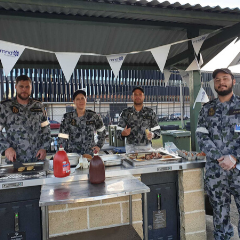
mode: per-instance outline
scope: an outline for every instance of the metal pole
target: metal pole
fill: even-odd
[[[129,224],[132,225],[132,195],[129,195]]]
[[[144,223],[144,240],[148,240],[148,221],[147,206],[147,193],[144,193],[143,196],[144,202],[143,200],[144,206],[144,217],[143,215]]]
[[[183,105],[183,101],[182,96],[183,98],[182,93],[182,85],[180,81],[180,108],[181,118],[181,122],[182,130],[184,126],[183,119],[183,111],[182,107]]]
[[[42,214],[42,240],[48,240],[49,238],[49,228],[48,224],[49,226],[48,215],[48,208],[47,206],[43,206],[42,208],[41,206]]]

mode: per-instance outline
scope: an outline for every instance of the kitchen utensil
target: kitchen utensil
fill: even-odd
[[[21,167],[26,167],[20,162],[16,161],[16,158],[14,158],[13,165],[14,169],[17,169]]]

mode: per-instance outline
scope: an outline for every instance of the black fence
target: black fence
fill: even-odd
[[[102,102],[131,102],[131,97],[132,89],[136,86],[141,86],[145,92],[145,102],[180,102],[180,89],[181,75],[176,71],[172,71],[168,86],[165,86],[164,80],[164,76],[160,71],[152,70],[121,70],[118,78],[115,78],[111,70],[97,70],[75,69],[73,74],[69,82],[66,82],[65,78],[61,69],[13,69],[8,77],[4,76],[2,69],[0,69],[0,100],[4,100],[13,97],[15,93],[14,81],[17,75],[24,74],[28,75],[32,80],[32,97],[37,98],[44,102],[71,102],[73,94],[75,90],[85,88],[86,90],[89,102],[93,102],[99,100]],[[213,95],[208,83],[211,78],[211,73],[202,73],[202,77],[203,85],[210,99],[212,99]],[[187,86],[183,86],[183,91],[184,101],[189,101],[189,90]]]

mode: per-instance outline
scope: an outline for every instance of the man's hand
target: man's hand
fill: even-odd
[[[37,152],[36,157],[40,160],[44,160],[46,157],[46,150],[45,149],[41,149]]]
[[[217,159],[219,163],[220,166],[225,170],[229,170],[235,167],[236,163],[236,158],[231,155],[227,155],[223,156],[218,159]]]
[[[132,128],[127,128],[127,125],[122,132],[121,135],[125,137],[130,135],[131,129]]]
[[[95,155],[96,154],[100,151],[100,148],[97,146],[95,146],[92,148]]]
[[[8,160],[12,162],[16,160],[16,151],[11,147],[5,150],[5,155]]]

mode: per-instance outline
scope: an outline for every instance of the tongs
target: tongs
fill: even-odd
[[[20,162],[16,161],[16,158],[12,159],[14,160],[13,163],[14,170],[15,169],[17,169],[21,167],[26,167]]]

